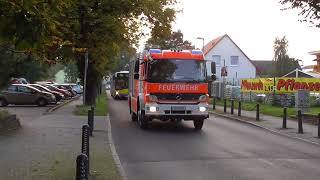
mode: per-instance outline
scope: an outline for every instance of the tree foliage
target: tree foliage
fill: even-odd
[[[0,46],[5,45],[13,46],[13,50],[36,55],[50,64],[52,61],[67,62],[74,59],[77,64],[80,78],[83,80],[84,65],[84,51],[88,51],[89,57],[87,93],[86,100],[87,104],[93,104],[99,84],[103,76],[111,70],[115,63],[116,57],[120,57],[120,51],[123,44],[127,44],[127,49],[131,48],[133,45],[137,45],[142,33],[143,28],[151,28],[153,33],[153,37],[163,37],[167,32],[171,32],[171,24],[175,19],[176,10],[172,7],[176,2],[176,0],[52,0],[48,1],[40,0],[0,0]]]
[[[299,9],[300,11],[299,16],[302,16],[303,18],[304,19],[300,21],[307,22],[308,22],[317,27],[320,27],[320,1],[318,0],[280,0],[280,3],[283,5],[288,5],[283,9]]]
[[[159,38],[159,37],[153,34],[152,35],[148,40],[147,43],[146,48],[150,48],[157,47],[163,49],[178,49],[176,48],[185,49],[193,49],[195,48],[190,41],[186,40],[183,40],[183,33],[180,31],[182,30],[179,30],[175,32],[172,32],[164,37]]]
[[[281,38],[281,39],[277,37],[274,42],[274,71],[273,75],[279,77],[283,76],[297,68],[300,68],[299,62],[300,61],[294,58],[290,58],[288,54],[287,55],[288,41],[286,38],[286,37]]]
[[[46,78],[48,75],[48,70],[49,68],[47,64],[40,63],[38,60],[36,60],[34,56],[27,55],[19,53],[14,53],[10,51],[2,49],[3,50],[0,50],[0,83],[0,88],[6,86],[10,80],[10,78],[16,77],[17,78],[24,78],[31,82],[33,82],[41,79],[42,78]]]

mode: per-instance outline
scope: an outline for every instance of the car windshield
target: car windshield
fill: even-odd
[[[148,81],[154,83],[173,83],[177,82],[192,83],[201,83],[205,82],[205,76],[206,70],[204,61],[194,60],[189,60],[173,59],[167,60],[169,59],[165,59],[161,60],[154,60],[150,62],[148,67],[149,71]]]

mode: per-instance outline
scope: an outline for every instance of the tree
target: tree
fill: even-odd
[[[294,58],[290,58],[287,53],[288,44],[288,40],[284,37],[280,39],[277,37],[274,42],[274,67],[275,72],[273,74],[274,76],[279,77],[283,76],[288,73],[297,68],[300,68],[299,64],[299,60],[298,60]]]
[[[137,44],[141,36],[142,27],[152,28],[152,32],[159,32],[154,34],[154,37],[161,37],[162,32],[170,30],[172,21],[174,21],[176,12],[172,5],[176,4],[176,0],[128,0],[124,1],[114,0],[66,0],[44,1],[40,0],[18,1],[8,1],[0,0],[0,46],[4,44],[13,45],[14,49],[39,56],[43,60],[51,63],[52,61],[66,63],[71,59],[76,62],[81,80],[83,81],[84,77],[84,56],[86,50],[89,55],[88,76],[86,89],[86,96],[85,103],[91,105],[95,103],[95,99],[102,79],[112,68],[120,55],[121,45],[125,42],[129,48]]]
[[[289,5],[283,9],[285,10],[290,9],[299,9],[300,11],[299,16],[302,16],[303,18],[304,19],[300,21],[307,22],[308,22],[317,27],[320,27],[320,5],[319,0],[280,0],[280,3],[283,5]]]
[[[12,77],[22,77],[26,79],[31,82],[37,81],[47,77],[48,75],[48,70],[49,66],[47,64],[41,63],[35,57],[30,55],[26,55],[22,53],[18,53],[18,54],[10,51],[6,49],[0,49],[0,83],[0,88],[6,86]]]
[[[141,0],[137,2],[136,0],[122,1],[94,1],[84,0],[79,2],[74,3],[67,14],[67,28],[63,29],[72,29],[71,33],[67,31],[65,34],[71,34],[71,36],[67,36],[68,40],[73,42],[75,47],[86,48],[89,53],[89,58],[90,62],[88,68],[86,99],[86,104],[93,104],[98,91],[97,89],[104,75],[111,70],[115,60],[119,59],[121,55],[121,48],[123,44],[128,44],[128,50],[130,46],[137,43],[141,35],[139,34],[140,30],[143,25],[153,28],[153,32],[159,29],[163,30],[172,28],[170,23],[174,20],[175,15],[175,11],[168,6],[176,2],[173,0]],[[79,72],[83,72],[84,66],[84,55],[79,53],[76,57]],[[83,74],[80,74],[81,79],[83,79]]]
[[[66,81],[70,83],[76,83],[78,79],[79,75],[79,74],[76,63],[73,61],[68,63],[67,63],[64,68]]]
[[[178,48],[185,49],[192,49],[196,48],[192,45],[192,43],[187,40],[184,41],[183,38],[183,33],[180,31],[182,30],[179,30],[175,32],[172,32],[165,37],[160,38],[156,36],[154,37],[153,35],[148,39],[146,47],[147,49],[151,47],[158,47],[162,49],[174,49]]]

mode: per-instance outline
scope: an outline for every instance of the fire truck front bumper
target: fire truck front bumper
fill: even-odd
[[[181,119],[188,120],[201,119],[205,119],[209,117],[208,107],[208,103],[190,104],[159,104],[155,103],[153,104],[146,104],[145,107],[145,115],[150,118],[161,119],[161,120],[165,119]]]

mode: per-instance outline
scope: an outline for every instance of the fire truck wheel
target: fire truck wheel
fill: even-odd
[[[138,123],[141,129],[146,129],[147,127],[147,122],[144,111],[140,110],[138,112]]]
[[[194,122],[195,131],[196,130],[201,130],[203,126],[204,120],[203,119],[199,119],[197,120],[192,121]]]
[[[135,113],[131,112],[131,120],[135,122],[136,120],[137,122],[137,115]]]

